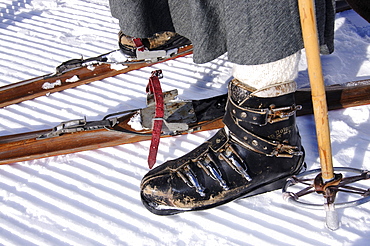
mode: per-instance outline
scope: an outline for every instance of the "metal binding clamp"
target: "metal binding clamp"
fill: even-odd
[[[71,120],[69,121],[63,122],[53,128],[51,131],[36,138],[38,140],[55,137],[57,137],[67,133],[72,133],[84,131],[94,130],[113,126],[117,123],[117,119],[116,118],[110,119],[106,119],[99,121],[95,121],[87,122],[85,117],[84,119]]]

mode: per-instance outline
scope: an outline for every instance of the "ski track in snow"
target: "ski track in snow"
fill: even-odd
[[[297,208],[283,201],[280,190],[254,197],[237,201],[209,210],[164,217],[153,215],[142,206],[139,195],[141,178],[148,171],[146,161],[149,145],[149,141],[77,153],[0,166],[0,245],[367,245],[370,238],[370,203],[338,211],[342,227],[336,231],[328,231],[324,226],[325,212]],[[52,72],[61,62],[73,58],[94,56],[117,48],[118,21],[111,17],[107,0],[24,0],[18,1],[0,0],[0,86]],[[0,134],[5,135],[51,128],[63,121],[85,117],[89,120],[98,120],[111,113],[145,106],[145,88],[152,69],[163,69],[162,85],[164,90],[178,88],[182,99],[197,99],[226,93],[226,82],[230,77],[230,64],[225,56],[203,65],[193,64],[190,56],[85,85],[0,109]],[[370,26],[352,10],[337,14],[336,27],[336,52],[323,58],[325,82],[331,84],[370,78],[369,44],[370,36]],[[335,166],[369,169],[370,105],[329,112],[332,139],[333,157]],[[215,131],[162,139],[157,163],[183,155],[210,137]],[[305,116],[297,119],[306,153],[308,170],[318,168],[319,164],[313,117]],[[298,81],[300,87],[308,86],[305,58],[303,53]]]

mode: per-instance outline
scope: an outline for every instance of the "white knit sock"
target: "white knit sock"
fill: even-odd
[[[258,65],[240,65],[234,64],[233,69],[233,74],[234,78],[238,80],[253,91],[253,95],[260,97],[273,97],[290,93],[296,91],[296,85],[295,80],[298,74],[298,65],[300,57],[300,52],[297,53],[277,61],[269,63]]]

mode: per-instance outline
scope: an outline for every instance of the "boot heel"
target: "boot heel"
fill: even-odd
[[[296,175],[306,170],[306,164],[307,163],[303,162],[304,158],[302,158],[298,166],[300,168],[292,174],[279,179],[268,184],[263,185],[259,188],[250,192],[246,195],[242,197],[241,198],[241,199],[253,196],[275,190],[280,189],[282,189],[286,182],[288,178],[289,178],[294,175]]]
[[[264,185],[262,185],[262,187],[256,189],[250,192],[246,195],[242,197],[241,198],[241,199],[257,195],[272,191],[274,190],[281,189],[284,185],[286,181],[286,179],[290,177],[291,176],[287,176],[285,177],[268,184]]]

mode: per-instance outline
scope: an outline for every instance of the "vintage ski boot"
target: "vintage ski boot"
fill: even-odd
[[[148,172],[144,177],[141,184],[141,195],[142,201],[146,208],[154,214],[163,215],[169,215],[181,212],[206,209],[218,206],[239,198],[242,198],[274,190],[282,187],[288,177],[300,172],[304,164],[304,151],[301,145],[301,141],[296,124],[295,112],[301,107],[295,105],[294,93],[266,98],[258,97],[236,79],[229,83],[228,101],[224,118],[225,127],[217,132],[212,138],[182,157],[165,163]],[[281,84],[263,89],[279,92],[285,85]]]
[[[191,44],[190,40],[176,33],[168,31],[154,34],[152,37],[146,38],[136,38],[126,35],[120,30],[119,34],[119,46],[122,52],[126,55],[132,57],[137,57],[137,50],[140,49],[150,51],[156,51],[160,50],[167,51]]]

